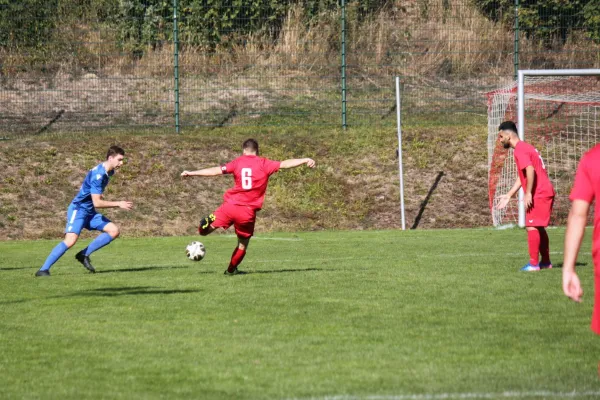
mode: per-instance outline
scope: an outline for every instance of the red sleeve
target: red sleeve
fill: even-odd
[[[592,202],[594,198],[594,192],[588,171],[589,165],[589,158],[586,154],[581,160],[577,170],[575,180],[570,196],[570,201],[577,200],[582,200],[588,203]]]
[[[517,164],[518,168],[522,170],[529,166],[532,166],[533,164],[530,157],[529,156],[528,152],[524,151],[520,149],[519,150],[515,149],[514,153],[514,157]]]
[[[267,159],[265,159],[264,165],[265,171],[266,171],[268,175],[272,175],[274,173],[279,171],[281,162],[279,161],[275,161]]]
[[[228,162],[230,163],[222,164],[221,166],[221,170],[222,174],[231,174],[235,171],[236,163],[237,159],[235,160]]]

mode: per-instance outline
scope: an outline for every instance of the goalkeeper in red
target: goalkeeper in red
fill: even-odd
[[[522,187],[524,191],[524,203],[526,211],[525,224],[528,240],[528,245],[530,260],[520,271],[538,271],[545,268],[553,268],[550,260],[549,239],[545,228],[549,225],[555,194],[553,186],[547,174],[543,160],[537,149],[531,145],[519,139],[516,125],[511,121],[505,121],[499,127],[499,140],[506,149],[512,148],[518,172],[517,180],[507,194],[501,196],[497,208],[501,209],[506,207],[510,199]],[[541,252],[541,260],[538,258]]]
[[[562,277],[563,291],[567,296],[575,301],[580,302],[583,294],[580,281],[575,271],[576,260],[584,234],[590,206],[594,200],[600,198],[600,145],[596,145],[582,157],[579,164],[574,183],[570,196],[571,204],[565,237],[564,260],[562,271]],[[600,335],[600,209],[596,203],[594,221],[592,251],[594,264],[595,284],[595,299],[591,327],[596,334]]]
[[[256,214],[261,208],[263,204],[269,177],[279,170],[306,165],[311,168],[315,167],[315,161],[309,158],[291,159],[280,161],[274,161],[259,156],[259,147],[257,141],[253,139],[247,139],[242,146],[243,155],[228,163],[220,166],[193,171],[184,171],[180,174],[183,178],[191,176],[215,176],[225,174],[233,174],[235,185],[224,193],[224,202],[214,213],[202,218],[198,229],[201,236],[206,236],[218,228],[228,229],[233,224],[238,240],[238,244],[232,255],[231,260],[225,275],[242,274],[237,268],[244,258],[250,240],[254,232]]]

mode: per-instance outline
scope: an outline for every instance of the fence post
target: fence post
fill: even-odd
[[[345,0],[341,0],[341,82],[342,110],[342,128],[345,129],[347,128],[346,89],[346,12],[346,5]]]
[[[174,34],[173,38],[174,42],[174,95],[175,119],[175,123],[176,133],[180,134],[180,123],[179,119],[180,115],[179,106],[179,64],[178,57],[179,59],[178,48],[178,22],[177,18],[178,4],[178,0],[173,0],[173,26]]]
[[[404,189],[403,180],[403,173],[402,150],[402,131],[401,106],[402,88],[400,80],[400,76],[395,78],[396,105],[397,117],[397,127],[398,149],[398,156],[400,189],[401,211],[401,222],[402,230],[406,230],[405,219]]]
[[[519,0],[515,0],[515,14],[514,37],[514,59],[513,57],[514,65],[514,78],[516,81],[518,77],[519,63],[519,38],[520,34],[519,29]]]

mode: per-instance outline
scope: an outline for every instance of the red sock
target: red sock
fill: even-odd
[[[527,230],[528,240],[528,246],[530,258],[530,264],[536,266],[539,264],[540,239],[540,232],[536,229],[531,230]]]
[[[540,234],[540,244],[541,262],[545,264],[549,264],[550,263],[549,238],[547,232],[543,227],[538,230]]]
[[[228,272],[233,272],[242,261],[246,253],[246,251],[244,248],[243,250],[238,247],[237,246],[232,254],[232,255],[230,263],[228,267]]]

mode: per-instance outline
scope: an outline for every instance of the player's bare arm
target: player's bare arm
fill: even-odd
[[[532,207],[533,203],[533,196],[532,192],[534,184],[535,176],[535,172],[534,167],[530,165],[526,167],[526,174],[527,184],[525,190],[524,199],[523,199],[526,209],[528,210]]]
[[[563,283],[563,291],[568,297],[579,303],[583,294],[580,281],[575,271],[576,260],[584,234],[586,222],[590,204],[582,200],[573,200],[567,223],[567,229],[565,234],[564,255],[564,259],[562,271]]]
[[[512,197],[521,187],[521,183],[519,178],[517,178],[513,186],[509,191],[507,194],[499,196],[500,201],[499,202],[496,207],[496,209],[501,209],[505,208]]]
[[[207,168],[203,169],[194,171],[190,171],[186,170],[181,173],[181,177],[184,178],[192,176],[213,176],[222,175],[222,172],[221,167],[215,167]]]
[[[109,201],[103,200],[103,196],[100,194],[91,194],[92,201],[95,208],[120,208],[126,210],[131,210],[133,207],[133,203],[130,201]]]
[[[316,164],[314,160],[310,158],[303,158],[299,159],[289,159],[282,161],[281,160],[280,168],[283,169],[294,168],[303,165],[305,165],[311,168],[314,168]]]

